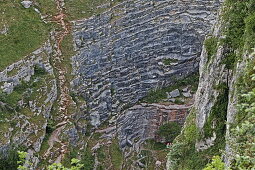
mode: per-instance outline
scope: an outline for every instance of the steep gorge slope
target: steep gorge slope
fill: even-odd
[[[18,3],[12,3],[18,9],[27,12],[39,21],[38,27],[45,31],[44,26],[50,29],[42,34],[34,33],[40,37],[40,42],[46,41],[42,47],[36,43],[31,46],[27,43],[28,51],[11,54],[18,57],[1,65],[0,80],[1,90],[0,105],[2,136],[0,147],[2,155],[7,156],[13,145],[19,145],[29,152],[29,156],[34,168],[42,168],[53,162],[61,162],[68,166],[71,158],[75,157],[80,159],[87,169],[165,169],[166,155],[169,150],[165,145],[166,140],[158,135],[158,129],[169,122],[177,122],[182,124],[189,115],[181,135],[176,140],[170,151],[168,167],[175,169],[202,169],[212,156],[220,154],[219,149],[225,149],[225,134],[230,135],[230,126],[225,127],[225,122],[235,122],[236,104],[240,99],[238,97],[241,92],[235,88],[240,76],[244,74],[245,66],[252,62],[247,59],[253,57],[251,47],[254,28],[252,14],[254,4],[250,1],[241,2],[232,0],[226,1],[229,8],[222,8],[223,13],[228,13],[227,18],[215,20],[222,2],[217,0],[155,0],[151,1],[141,0],[117,1],[104,0],[98,1],[78,1],[74,0],[66,1],[45,1],[35,0],[30,8],[25,9]],[[13,24],[6,21],[0,36],[6,37],[14,34],[11,28],[6,30],[7,26]],[[197,73],[199,65],[201,55],[199,85],[195,97],[195,103],[192,109],[193,97],[196,90]],[[232,146],[226,145],[227,151],[226,161],[228,165]],[[15,41],[6,41],[11,44],[21,42],[25,44],[25,38]],[[253,88],[248,82],[240,86]],[[0,51],[0,56],[7,49],[5,45]],[[205,38],[207,34],[212,34],[207,39],[202,47]],[[47,22],[41,28],[41,22]],[[48,2],[52,7],[46,7]],[[10,58],[6,52],[5,58]],[[239,60],[234,59],[239,55]],[[28,54],[26,58],[22,56]]]
[[[186,121],[181,134],[176,138],[168,156],[168,169],[201,169],[208,163],[213,156],[220,155],[228,168],[237,169],[254,169],[254,99],[253,95],[254,85],[254,37],[255,33],[254,28],[254,19],[255,5],[254,1],[238,1],[226,0],[221,10],[221,13],[210,36],[206,38],[201,56],[199,85],[195,98],[195,103],[189,116]]]

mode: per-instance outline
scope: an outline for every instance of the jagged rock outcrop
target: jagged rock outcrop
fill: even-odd
[[[107,119],[112,115],[118,114],[129,105],[133,105],[147,94],[150,89],[166,86],[197,71],[202,44],[205,36],[209,31],[215,20],[216,12],[220,5],[220,1],[214,1],[210,0],[202,1],[177,1],[167,0],[155,1],[134,0],[123,2],[100,15],[84,20],[74,21],[74,40],[77,53],[73,58],[74,75],[73,88],[76,93],[81,95],[86,100],[92,125],[97,126]]]
[[[14,63],[1,72],[0,73],[0,85],[1,100],[4,100],[0,106],[1,120],[0,118],[1,125],[0,134],[1,138],[0,143],[0,154],[7,154],[7,152],[13,145],[18,146],[23,146],[29,148],[29,153],[35,166],[39,161],[37,157],[33,157],[33,154],[40,151],[43,140],[45,136],[48,121],[53,103],[57,97],[57,86],[52,67],[49,60],[52,50],[50,42],[46,42],[43,46],[32,53],[23,59]],[[3,98],[4,93],[7,95]]]

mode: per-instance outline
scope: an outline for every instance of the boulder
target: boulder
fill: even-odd
[[[33,2],[31,1],[22,1],[21,4],[22,4],[24,8],[30,8]]]
[[[184,92],[182,93],[184,97],[188,98],[192,96],[192,93],[191,95],[190,91],[186,92]]]
[[[175,98],[175,97],[179,97],[180,95],[180,91],[177,89],[176,89],[172,91],[168,94],[172,97]]]

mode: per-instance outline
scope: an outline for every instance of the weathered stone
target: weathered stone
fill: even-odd
[[[25,8],[30,8],[30,6],[31,6],[33,2],[31,1],[22,1],[21,3],[24,7]]]
[[[181,90],[184,92],[188,92],[189,88],[190,87],[186,87]]]
[[[184,97],[188,98],[192,96],[191,92],[189,90],[188,92],[184,92],[182,93]]]
[[[177,89],[174,90],[169,93],[169,97],[170,96],[173,98],[181,96],[180,95],[180,91]]]
[[[185,105],[171,105],[149,104],[145,106],[140,105],[136,105],[127,110],[121,115],[117,121],[117,128],[119,141],[122,148],[126,146],[133,147],[137,144],[139,145],[143,143],[145,140],[155,138],[156,131],[158,130],[158,127],[166,122],[173,121],[183,124],[184,121],[188,113],[189,108],[190,108],[192,103]],[[134,140],[138,138],[140,140]]]

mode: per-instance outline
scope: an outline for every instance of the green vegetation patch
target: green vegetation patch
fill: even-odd
[[[231,169],[254,169],[255,165],[254,153],[255,151],[255,130],[254,132],[255,126],[255,69],[255,59],[251,59],[247,65],[244,75],[240,76],[240,77],[236,86],[237,88],[237,93],[239,94],[238,103],[238,111],[236,116],[235,121],[230,127],[231,140],[228,142],[233,149],[235,157],[231,165]]]
[[[162,150],[166,149],[166,145],[162,143],[158,142],[157,142],[153,139],[150,139],[146,140],[145,148],[147,149],[156,150]]]
[[[163,64],[166,65],[171,65],[173,63],[177,63],[178,61],[178,59],[174,59],[167,58],[163,59]]]
[[[22,98],[24,103],[23,106],[29,105],[29,101],[37,99],[40,99],[41,103],[45,100],[47,96],[44,95],[46,94],[39,94],[38,90],[42,87],[47,87],[47,83],[45,79],[47,79],[47,73],[44,69],[39,67],[40,66],[35,66],[34,71],[35,69],[35,74],[32,76],[30,81],[28,82],[22,81],[20,84],[15,87],[12,93],[8,94],[0,91],[0,102],[3,102],[0,106],[0,119],[2,119],[13,116],[16,112],[20,112],[26,110],[24,113],[30,113],[32,111],[28,111],[20,106],[19,106],[18,102],[22,100]],[[32,115],[27,115],[30,116]]]
[[[0,61],[1,59],[0,66],[0,70],[2,70],[9,65],[16,61],[21,59],[41,46],[46,40],[48,36],[50,29],[50,24],[45,24],[40,18],[39,14],[36,13],[33,8],[25,9],[18,0],[13,0],[11,1],[0,1],[0,9],[1,13],[0,18],[0,30],[4,29],[4,24],[8,28],[7,35],[0,34]]]
[[[94,166],[94,157],[91,152],[89,148],[87,148],[84,152],[82,156],[81,163],[84,164],[84,170],[93,170]]]
[[[223,40],[225,48],[225,57],[223,63],[227,65],[225,66],[229,69],[234,69],[235,66],[237,62],[242,56],[244,52],[244,50],[248,50],[254,47],[255,27],[254,20],[255,22],[255,1],[251,0],[242,1],[234,0],[229,0],[225,2],[225,12],[223,16],[224,19],[227,24],[225,32],[226,38]]]
[[[167,123],[159,127],[159,131],[158,129],[157,133],[160,137],[165,139],[167,142],[171,142],[172,143],[175,138],[180,134],[181,130],[181,125],[179,123],[175,122],[170,122],[168,123]]]
[[[214,37],[209,37],[211,38],[207,38],[204,43],[205,48],[206,48],[208,60],[207,58],[207,64],[212,60],[215,55],[217,51],[218,38]]]
[[[192,87],[192,91],[196,91],[198,85],[199,77],[198,73],[194,73],[196,74],[191,75],[188,77],[181,80],[179,80],[172,85],[159,89],[153,90],[149,92],[147,96],[142,99],[142,102],[151,103],[156,103],[162,101],[162,100],[167,98],[167,92],[171,92],[172,90],[187,86],[187,85],[191,85]],[[182,102],[178,100],[176,100],[177,104],[179,103],[181,104]]]
[[[16,170],[18,166],[19,156],[17,152],[19,150],[24,150],[24,149],[23,145],[22,147],[17,147],[19,148],[12,146],[10,147],[9,147],[7,151],[4,153],[0,153],[0,169],[3,170]]]
[[[170,151],[168,154],[168,160],[170,161],[171,169],[197,169],[199,170],[204,168],[214,155],[218,155],[225,145],[225,142],[222,143],[222,139],[221,138],[217,138],[215,145],[206,150],[199,152],[196,150],[195,145],[196,141],[199,137],[199,132],[197,127],[196,126],[196,114],[194,110],[193,110],[187,118],[183,129],[181,134],[176,138],[173,145],[171,146]]]
[[[221,85],[222,89],[220,89],[220,93],[216,101],[216,102],[212,108],[208,118],[207,118],[203,129],[204,131],[204,135],[203,133],[204,138],[212,137],[214,131],[216,134],[217,138],[224,138],[226,129],[226,125],[227,115],[228,99],[228,95],[229,91],[227,86],[224,82],[225,85]]]
[[[117,169],[121,169],[121,167],[123,160],[123,156],[118,144],[117,140],[114,140],[112,144],[111,144],[109,149],[112,163],[114,167],[114,169],[119,170]]]
[[[88,18],[94,15],[98,15],[107,10],[111,7],[117,4],[118,3],[124,1],[122,0],[113,0],[115,1],[109,0],[70,0],[66,2],[67,12],[68,13],[71,20],[75,20],[84,18]],[[108,7],[107,5],[108,3]]]

